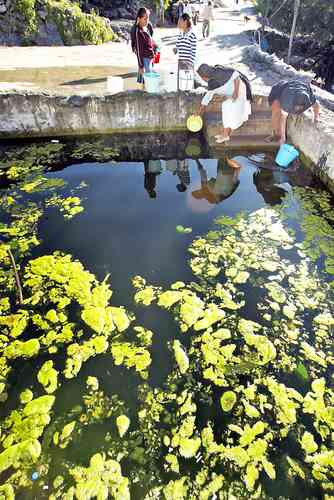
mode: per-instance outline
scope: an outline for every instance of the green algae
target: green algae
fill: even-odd
[[[21,164],[19,171],[10,166],[9,173],[15,183],[3,199],[3,205],[16,222],[0,229],[7,239],[0,247],[2,291],[1,296],[1,387],[4,393],[10,393],[15,360],[36,360],[33,366],[36,388],[26,386],[2,423],[0,469],[9,472],[4,496],[32,488],[30,471],[36,469],[53,478],[49,498],[130,498],[130,489],[140,484],[144,498],[171,498],[208,499],[215,494],[222,498],[262,498],[268,496],[267,486],[284,466],[291,477],[298,476],[306,488],[316,487],[324,494],[329,494],[334,475],[332,436],[334,429],[334,403],[332,371],[334,356],[331,340],[334,324],[333,291],[321,272],[315,266],[316,260],[306,244],[305,249],[286,228],[278,212],[268,208],[234,218],[220,217],[215,232],[195,239],[189,247],[190,266],[198,282],[175,282],[165,289],[137,276],[133,279],[135,303],[142,307],[159,307],[174,319],[180,337],[169,343],[173,366],[162,387],[152,388],[147,382],[152,361],[151,346],[157,334],[136,323],[134,315],[123,307],[112,305],[112,282],[108,276],[101,282],[76,259],[60,252],[29,259],[29,251],[38,244],[38,223],[49,203],[29,205],[35,215],[31,217],[23,203],[18,210],[12,208],[21,203],[21,196],[46,191],[57,197],[64,184],[46,182],[39,167],[26,173]],[[97,356],[105,356],[115,369],[129,370],[136,379],[137,410],[132,414],[118,395],[104,392],[97,377],[89,375],[78,405],[59,416],[54,409],[58,396],[88,361]],[[83,443],[86,433],[98,427],[102,435],[95,451],[84,464],[75,461],[71,452]],[[24,299],[19,307],[13,300],[14,282],[6,248],[13,248],[20,270]],[[243,307],[248,298],[243,288],[246,282],[252,292],[261,289],[256,318],[244,317]],[[69,453],[56,477],[52,476],[52,449],[66,449]],[[292,264],[283,253],[291,250],[300,257]],[[295,450],[288,456],[282,453],[291,439]],[[296,373],[300,373],[306,385],[303,390],[296,382]],[[321,252],[328,247],[319,243],[317,247]],[[16,232],[16,223],[26,230]],[[307,363],[307,377],[301,367]]]

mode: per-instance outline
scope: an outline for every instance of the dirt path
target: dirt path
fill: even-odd
[[[126,42],[118,43],[110,43],[99,46],[50,47],[0,47],[0,87],[5,88],[9,87],[54,89],[65,94],[78,93],[84,94],[94,92],[100,93],[107,91],[107,76],[129,74],[124,88],[135,88],[136,58]],[[210,38],[204,40],[202,36],[202,22],[194,28],[199,40],[198,47],[198,64],[205,62],[211,64],[233,64],[236,68],[246,71],[251,78],[255,78],[255,74],[242,62],[242,49],[251,42],[244,31],[257,28],[256,20],[245,24],[244,15],[250,13],[252,4],[246,0],[236,11],[234,0],[225,0],[226,7],[222,9],[215,9],[216,17]],[[176,57],[172,51],[179,31],[175,27],[156,29],[156,36],[161,42],[161,62],[159,68],[170,71],[176,69]]]

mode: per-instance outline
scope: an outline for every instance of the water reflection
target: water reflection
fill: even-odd
[[[273,155],[260,153],[239,155],[230,157],[226,156],[218,160],[210,159],[165,159],[143,160],[144,170],[144,187],[150,199],[157,199],[159,190],[158,184],[160,184],[160,195],[164,190],[165,180],[168,176],[168,185],[175,187],[179,193],[186,193],[187,205],[195,212],[207,212],[216,205],[233,196],[241,183],[253,184],[265,203],[271,205],[276,205],[282,202],[287,193],[291,191],[291,186],[309,186],[313,184],[312,173],[301,167],[299,161],[294,162],[288,170],[282,170],[275,164]],[[173,176],[173,181],[169,174]]]
[[[231,168],[225,159],[217,161],[217,173],[215,178],[213,177],[208,180],[207,172],[201,161],[197,159],[196,161],[201,181],[201,188],[197,190],[192,191],[192,196],[198,200],[203,199],[207,200],[210,204],[216,204],[226,199],[232,195],[240,184],[239,177],[239,168]]]
[[[177,160],[174,159],[170,160],[166,160],[166,170],[177,176],[177,177],[180,182],[176,184],[176,189],[180,192],[185,192],[190,184],[191,182],[190,174],[189,169],[189,163],[187,159],[181,160],[177,159]]]
[[[281,203],[288,192],[290,192],[292,186],[296,186],[305,187],[313,184],[312,172],[302,168],[299,159],[295,160],[288,169],[284,170],[280,169],[274,161],[273,156],[262,154],[254,154],[249,156],[243,156],[239,155],[226,160],[232,169],[233,168],[240,172],[241,168],[245,168],[253,170],[253,182],[257,191],[262,197],[266,204],[272,205],[276,205]]]
[[[277,184],[277,174],[281,174],[280,172],[270,171],[272,170],[258,169],[253,175],[253,181],[255,186],[258,193],[261,194],[266,204],[272,205],[276,205],[281,203],[286,194],[287,194],[288,190],[281,186],[279,180]]]
[[[161,174],[162,168],[161,160],[144,160],[144,169],[145,173],[144,178],[144,187],[148,194],[150,198],[154,199],[157,197],[156,186],[157,180],[157,176]]]

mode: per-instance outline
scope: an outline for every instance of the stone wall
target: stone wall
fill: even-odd
[[[95,96],[74,96],[66,97],[54,94],[37,93],[26,91],[3,91],[0,95],[0,138],[68,136],[125,132],[147,132],[185,129],[186,119],[198,106],[200,101],[200,96],[183,93],[150,94],[140,91],[130,91],[118,94]]]
[[[111,95],[72,96],[66,97],[60,95],[11,90],[0,92],[0,138],[34,138],[43,137],[88,136],[107,134],[182,131],[186,131],[186,118],[197,109],[202,96],[197,93],[176,93],[150,94],[140,91],[132,91]],[[334,113],[328,109],[323,109],[321,122],[316,125],[312,123],[310,110],[298,118],[288,117],[288,140],[298,147],[304,158],[313,170],[334,193]]]
[[[334,193],[334,113],[328,113],[329,127],[324,122],[317,125],[313,124],[311,117],[307,114],[297,117],[289,117],[288,122],[288,140],[296,146],[302,153],[302,159],[313,172],[317,176],[321,179],[326,186]]]

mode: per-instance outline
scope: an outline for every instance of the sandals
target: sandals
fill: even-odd
[[[230,139],[230,137],[228,136],[217,135],[216,137],[215,135],[216,143],[220,143],[219,144],[224,142],[228,142]]]
[[[270,143],[274,142],[278,142],[280,138],[278,138],[280,137],[274,134],[272,134],[268,136],[264,139],[265,142]]]

